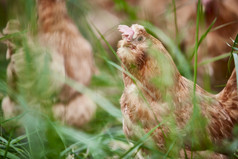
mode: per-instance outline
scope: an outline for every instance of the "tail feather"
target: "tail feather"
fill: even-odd
[[[237,87],[236,70],[234,69],[231,76],[230,77],[225,88],[218,94],[218,100],[222,103],[229,114],[234,123],[238,123],[238,98]]]

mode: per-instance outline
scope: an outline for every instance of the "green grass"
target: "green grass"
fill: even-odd
[[[165,150],[158,150],[151,138],[154,134],[154,131],[159,128],[164,123],[160,123],[147,133],[143,132],[140,138],[134,139],[127,139],[124,134],[122,128],[122,116],[120,108],[119,100],[124,88],[121,72],[128,74],[139,87],[140,85],[139,81],[120,66],[121,62],[116,53],[116,49],[110,44],[93,23],[88,21],[86,15],[92,9],[86,1],[70,0],[67,3],[70,15],[77,25],[83,36],[88,39],[93,47],[95,60],[99,73],[94,76],[89,87],[86,87],[70,79],[66,79],[66,83],[74,88],[79,92],[83,93],[90,97],[98,106],[97,111],[91,122],[80,129],[76,129],[62,124],[53,118],[51,109],[55,96],[53,89],[48,81],[52,78],[49,69],[49,53],[45,50],[39,47],[35,41],[28,38],[28,34],[35,36],[37,30],[35,1],[27,0],[28,1],[21,0],[16,2],[9,0],[6,5],[7,11],[6,17],[3,17],[8,21],[13,18],[18,18],[21,24],[19,32],[4,36],[0,38],[0,42],[4,40],[12,40],[17,43],[17,49],[15,54],[17,59],[20,52],[18,48],[23,48],[24,59],[18,60],[20,75],[18,83],[19,89],[15,90],[7,84],[6,77],[6,71],[9,60],[5,59],[6,47],[0,43],[0,102],[6,94],[15,99],[23,111],[17,117],[4,119],[1,115],[0,122],[0,158],[8,159],[29,158],[53,158],[65,158],[70,155],[77,159],[90,158],[96,159],[107,158],[133,158],[137,155],[143,154],[147,158],[177,158],[179,150],[184,148],[184,132],[177,131],[176,120],[172,115],[164,120],[170,123],[171,134],[164,134],[166,141]],[[195,97],[197,74],[198,67],[220,60],[234,53],[235,64],[237,70],[237,38],[232,47],[232,52],[208,59],[198,63],[197,61],[199,45],[205,40],[208,33],[214,30],[213,26],[216,21],[216,18],[201,36],[199,36],[199,25],[201,18],[202,11],[199,0],[197,10],[196,35],[196,40],[193,52],[189,59],[178,46],[178,31],[176,12],[176,5],[175,0],[170,1],[174,9],[170,11],[174,18],[174,22],[177,38],[173,39],[164,33],[166,32],[148,22],[138,18],[136,9],[124,0],[114,0],[115,5],[114,9],[118,12],[124,12],[127,16],[124,23],[133,23],[137,22],[144,25],[148,31],[160,39],[169,51],[182,75],[194,81],[194,91],[190,98]],[[191,119],[185,127],[193,133],[189,138],[194,144],[199,144],[194,132],[203,130],[207,123],[200,115],[200,111],[196,106],[198,101],[194,100],[194,111]],[[152,82],[158,83],[158,88],[164,88],[170,81],[164,76]],[[228,148],[234,152],[237,148],[237,137],[230,143]],[[209,140],[204,140],[210,150],[214,149]],[[165,75],[169,74],[168,68],[166,64],[163,68]],[[170,98],[165,95],[164,98],[171,106]],[[109,49],[105,49],[101,41],[104,41]],[[95,30],[101,37],[97,37],[93,30]],[[191,60],[194,56],[194,67]],[[62,80],[60,76],[55,82]],[[158,55],[158,60],[164,59]],[[141,151],[142,149],[149,153],[147,154]],[[37,63],[41,60],[41,64]]]

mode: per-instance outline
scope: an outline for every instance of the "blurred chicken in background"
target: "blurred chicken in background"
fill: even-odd
[[[65,0],[37,0],[38,21],[39,29],[38,39],[40,44],[43,48],[47,48],[51,53],[51,58],[53,59],[51,63],[51,69],[59,73],[63,78],[67,77],[85,86],[89,86],[95,68],[94,63],[92,49],[89,42],[81,35],[78,29],[74,23],[67,14],[66,4]],[[57,103],[53,108],[53,112],[56,118],[58,118],[67,124],[70,125],[79,127],[88,122],[92,117],[96,109],[96,105],[94,104],[92,100],[85,95],[78,92],[73,88],[66,84],[62,84],[58,86],[58,91],[59,93]],[[15,73],[16,67],[12,57],[11,62],[8,67],[8,81],[17,82],[15,77],[19,75]],[[12,102],[9,97],[6,97],[2,104],[3,110],[6,116],[8,116],[7,110]],[[16,76],[10,76],[13,74]]]
[[[63,58],[65,71],[67,76],[68,77],[86,86],[90,83],[95,67],[94,65],[92,49],[88,41],[85,40],[78,30],[76,26],[68,16],[66,7],[65,0],[38,0],[38,12],[39,20],[38,18],[39,28],[39,36],[43,46],[46,46],[53,50],[57,51]],[[86,96],[78,92],[74,89],[65,84],[62,89],[59,97],[60,101],[54,108],[54,112],[57,118],[64,120],[67,124],[71,125],[80,126],[84,124],[90,120],[94,112],[96,107],[94,103]]]
[[[236,12],[229,8],[230,4],[224,3],[227,1],[225,0],[203,0],[202,3],[204,7],[205,21],[207,27],[211,24],[214,19],[217,18],[217,19],[213,27],[214,28],[221,26],[225,26],[210,32],[207,36],[206,40],[207,50],[207,54],[205,58],[215,57],[229,52],[231,51],[231,47],[230,48],[227,44],[228,42],[231,46],[233,43],[231,39],[235,40],[235,38],[238,32],[238,15],[236,10]],[[226,58],[219,61],[212,63],[209,64],[208,68],[210,68],[208,73],[211,78],[211,85],[213,89],[217,90],[216,87],[220,85],[224,85],[226,82],[229,76],[228,71],[228,58]],[[238,7],[238,3],[234,0],[232,1],[230,0],[231,4],[233,2],[236,7]],[[204,54],[200,54],[199,60],[202,61],[203,58],[204,60]],[[204,73],[200,68],[199,73],[201,77],[202,77]],[[223,88],[219,88],[218,90],[222,89]],[[231,69],[232,71],[232,67],[231,65]]]
[[[199,35],[201,36],[208,28],[217,17],[216,21],[211,30],[206,37],[200,47],[198,51],[198,63],[199,63],[207,59],[210,59],[223,54],[231,52],[231,47],[226,44],[228,43],[232,46],[232,39],[234,40],[238,32],[238,15],[236,11],[230,7],[232,3],[235,7],[238,7],[237,1],[233,0],[229,0],[229,2],[222,0],[203,0],[201,1],[204,13],[204,26],[203,23],[200,27],[200,31]],[[222,87],[226,82],[229,76],[228,67],[228,58],[224,58],[224,59],[207,64],[203,66],[198,66],[198,84],[214,91],[219,91],[224,87]],[[185,36],[185,40],[182,47],[186,53],[191,54],[194,47],[195,42],[196,20],[196,8],[190,16],[189,20],[192,24],[187,32]],[[231,70],[235,67],[231,65]]]

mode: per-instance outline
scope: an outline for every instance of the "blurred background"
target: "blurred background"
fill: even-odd
[[[193,60],[195,41],[197,6],[197,0],[66,0],[67,11],[69,16],[78,28],[83,38],[87,40],[91,46],[95,63],[96,70],[90,82],[86,87],[69,80],[68,84],[89,96],[97,106],[97,109],[88,122],[79,127],[74,125],[69,126],[66,122],[55,119],[51,108],[58,99],[49,91],[50,85],[47,81],[51,72],[43,76],[34,73],[35,69],[27,70],[31,66],[44,70],[49,70],[38,64],[48,65],[39,57],[31,56],[31,52],[39,52],[37,41],[29,45],[29,41],[38,37],[38,27],[37,2],[33,0],[0,0],[0,98],[1,104],[4,97],[9,96],[23,109],[12,117],[4,118],[1,110],[0,156],[4,158],[134,158],[138,151],[143,145],[144,140],[140,141],[127,140],[122,130],[122,118],[119,100],[124,88],[120,63],[116,54],[117,42],[122,38],[117,29],[119,24],[131,25],[136,23],[144,25],[151,34],[161,40],[172,56],[182,75],[193,80]],[[232,49],[238,30],[238,0],[202,0],[201,5],[199,25],[198,76],[198,84],[206,90],[212,93],[216,93],[222,90],[234,66],[233,61],[229,59]],[[19,48],[28,48],[31,65],[29,66],[23,64],[16,86],[21,88],[17,91],[8,85],[7,68],[11,60],[6,58],[9,46],[8,39],[17,46],[12,53],[19,52]],[[152,158],[167,156],[155,149],[151,148]],[[29,81],[41,79],[30,86]],[[6,33],[6,25],[12,22],[7,29],[10,33]],[[15,29],[18,34],[11,33]]]

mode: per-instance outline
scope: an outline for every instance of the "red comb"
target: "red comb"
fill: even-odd
[[[133,34],[134,36],[134,31],[129,27],[125,25],[120,25],[119,24],[118,29],[122,34],[122,37],[125,37],[127,40],[128,41],[132,40]]]

